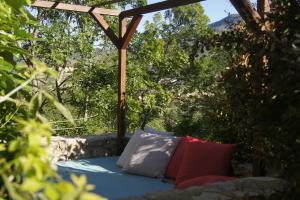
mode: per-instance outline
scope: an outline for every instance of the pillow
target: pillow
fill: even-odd
[[[148,126],[145,126],[144,128],[144,132],[153,133],[154,134],[169,135],[170,136],[175,134],[173,132],[169,132],[161,131],[154,129]]]
[[[201,177],[192,178],[194,179],[189,179],[180,183],[177,185],[176,186],[177,189],[185,189],[192,186],[200,186],[209,184],[217,182],[220,182],[232,180],[236,179],[234,177],[222,176],[199,176]]]
[[[176,185],[186,180],[197,177],[201,176],[214,175],[225,176],[229,174],[230,168],[230,162],[233,152],[236,146],[232,144],[222,144],[208,143],[194,142],[190,142],[185,144],[185,150],[182,162],[178,174],[176,178]]]
[[[156,134],[148,133],[144,133],[142,134],[137,134],[138,142],[137,140],[138,146],[131,157],[129,158],[127,163],[123,168],[124,172],[135,174],[147,176],[151,177],[162,178],[165,172],[168,163],[180,139],[180,138],[172,136],[164,136]]]
[[[174,179],[174,181],[176,177],[180,168],[184,154],[185,143],[194,142],[207,143],[208,141],[192,137],[188,136],[186,136],[181,139],[181,140],[175,151],[175,152],[170,161],[167,168],[165,175],[167,178]]]
[[[136,149],[138,144],[137,145],[138,139],[138,134],[142,134],[143,133],[139,128],[133,135],[126,146],[122,153],[117,162],[117,166],[121,167],[125,167],[124,166],[131,156],[132,154]]]

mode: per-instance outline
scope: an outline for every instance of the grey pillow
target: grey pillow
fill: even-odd
[[[138,146],[137,141],[138,143],[138,135],[143,133],[143,131],[138,129],[133,135],[126,146],[122,153],[117,162],[117,166],[121,167],[125,167],[124,166],[127,162],[133,153],[134,153]]]
[[[162,178],[164,175],[166,168],[173,153],[180,139],[179,137],[171,136],[165,136],[156,134],[148,133],[143,133],[141,134],[136,134],[136,140],[137,148],[136,149],[127,161],[123,168],[124,172],[135,174],[147,176],[151,177]]]

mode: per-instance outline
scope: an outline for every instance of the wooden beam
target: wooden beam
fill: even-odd
[[[102,8],[98,8],[87,6],[71,4],[69,4],[57,2],[45,1],[39,0],[32,4],[32,7],[44,8],[55,9],[70,11],[88,13],[92,11],[93,11],[93,13],[105,15],[114,16],[118,16],[120,13],[120,11],[116,10]]]
[[[92,17],[96,20],[98,24],[102,29],[105,33],[110,39],[114,45],[115,45],[118,49],[120,45],[120,41],[119,39],[114,32],[110,27],[104,18],[104,17],[99,14],[95,13],[93,11],[90,13]]]
[[[190,4],[199,2],[205,0],[167,0],[165,1],[153,4],[148,5],[141,7],[128,10],[126,10],[120,13],[121,18],[130,17],[145,14],[153,12],[159,11],[176,7]]]
[[[125,146],[124,142],[125,138],[126,129],[125,120],[125,97],[126,77],[126,49],[119,48],[118,50],[119,54],[119,61],[118,66],[119,64],[118,73],[119,71],[118,78],[118,126],[117,143],[118,153],[121,154]],[[126,32],[126,19],[119,18],[119,38],[123,38]]]
[[[236,9],[240,15],[246,23],[250,28],[255,29],[259,29],[259,25],[261,18],[261,17],[258,12],[254,9],[249,0],[230,0],[232,4]]]
[[[123,37],[121,41],[121,49],[126,49],[128,47],[129,43],[131,40],[141,20],[143,16],[141,15],[133,17],[128,27],[126,32]]]

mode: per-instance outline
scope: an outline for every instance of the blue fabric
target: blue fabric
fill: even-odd
[[[86,174],[89,184],[93,184],[97,187],[93,192],[98,194],[111,200],[127,197],[134,196],[139,196],[144,194],[148,192],[158,191],[173,188],[174,185],[167,183],[162,182],[161,180],[147,177],[139,176],[123,173],[116,163],[119,157],[106,157],[104,158],[88,159],[82,160],[64,161],[60,161],[56,163],[58,167],[58,172],[64,179],[69,180],[70,174],[74,173],[78,175],[81,174]]]

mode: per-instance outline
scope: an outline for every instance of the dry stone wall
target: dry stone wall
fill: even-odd
[[[60,160],[73,160],[90,158],[99,157],[113,156],[117,155],[116,146],[117,148],[117,140],[115,134],[107,134],[109,135],[104,135],[84,137],[76,137],[68,138],[70,137],[53,136],[51,139],[51,144],[49,147],[49,154],[53,162]]]

